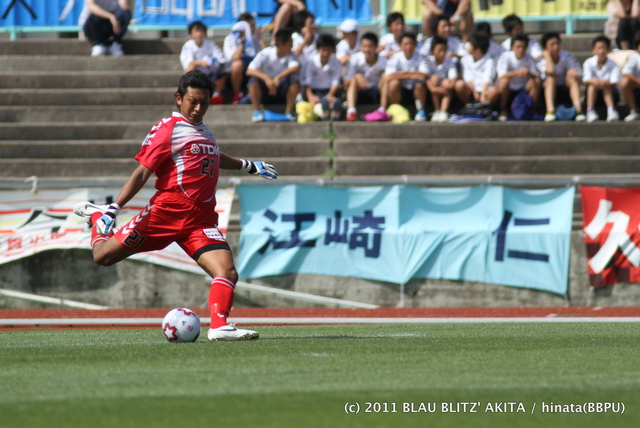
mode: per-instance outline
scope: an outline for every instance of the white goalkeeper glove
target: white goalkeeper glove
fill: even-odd
[[[242,162],[242,166],[240,170],[248,173],[260,176],[266,179],[273,180],[278,178],[278,174],[274,166],[270,164],[266,163],[262,161],[249,161],[244,159],[240,159]]]
[[[96,227],[99,234],[103,236],[108,236],[112,230],[115,224],[115,219],[119,212],[120,212],[121,208],[118,204],[112,202],[104,213],[96,223]]]

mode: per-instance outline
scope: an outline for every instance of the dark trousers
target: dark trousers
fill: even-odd
[[[96,45],[101,44],[106,46],[110,46],[114,42],[121,44],[124,35],[131,19],[131,12],[120,9],[119,7],[115,15],[121,26],[121,30],[118,34],[114,34],[113,28],[110,21],[92,14],[87,19],[83,28],[86,37],[91,41],[92,45]]]

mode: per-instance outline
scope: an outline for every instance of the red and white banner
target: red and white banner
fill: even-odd
[[[89,189],[43,190],[33,194],[28,191],[0,191],[0,264],[9,262],[48,250],[77,248],[90,250],[90,230],[84,219],[73,214],[73,208],[76,203],[89,200],[97,204],[104,204],[112,202],[120,190],[119,188],[93,188]],[[202,273],[201,268],[174,243],[163,250],[135,255],[130,258],[190,272]],[[136,195],[118,215],[117,223],[122,226],[145,207],[148,201],[155,192],[153,188],[144,188]],[[219,216],[219,229],[226,235],[232,203],[235,192],[233,188],[217,189],[216,195],[217,201],[216,211]]]
[[[596,288],[622,282],[640,282],[640,187],[621,189],[583,186],[579,189],[582,197],[583,228],[587,252],[587,262],[591,285]]]

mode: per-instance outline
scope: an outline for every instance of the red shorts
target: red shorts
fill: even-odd
[[[196,202],[184,196],[174,193],[165,192],[155,194],[143,210],[115,233],[115,237],[122,246],[136,253],[146,252],[163,249],[174,241],[191,257],[196,261],[202,253],[217,249],[230,249],[226,240],[217,227],[218,216],[213,205]]]

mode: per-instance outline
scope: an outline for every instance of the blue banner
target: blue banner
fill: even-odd
[[[255,13],[257,25],[265,25],[272,22],[276,4],[274,0],[153,0],[137,0],[136,5],[136,12],[135,16],[137,24],[158,25],[186,25],[195,20],[200,20],[210,26],[230,26],[234,24],[240,14],[247,11]],[[370,21],[372,17],[369,0],[307,0],[306,3],[309,10],[313,13],[320,24],[333,23],[337,24],[348,18],[352,18],[361,21]]]
[[[78,25],[78,20],[84,4],[84,0],[0,0],[0,26],[74,26]]]
[[[538,190],[521,190],[496,186],[449,188],[425,188],[405,186],[346,188],[331,188],[293,185],[283,186],[241,185],[239,189],[242,229],[237,270],[242,278],[251,278],[290,273],[300,273],[358,277],[395,283],[405,283],[412,278],[434,278],[483,282],[538,289],[564,295],[567,290],[574,188]]]

